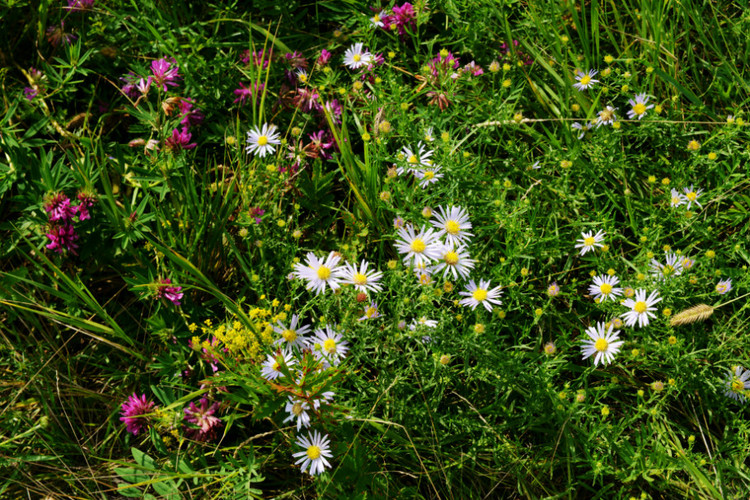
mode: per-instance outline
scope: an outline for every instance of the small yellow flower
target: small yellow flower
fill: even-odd
[[[506,317],[506,312],[502,310],[499,310],[497,314],[497,316],[501,319],[505,319]]]
[[[622,91],[623,93],[627,93],[629,90],[629,86],[627,85],[623,85],[622,87]]]
[[[398,262],[397,260],[389,260],[387,263],[387,267],[391,270],[392,270],[396,269]]]
[[[569,160],[562,160],[560,163],[561,168],[569,168],[572,166],[572,162]]]
[[[369,142],[371,139],[371,137],[369,133],[368,132],[364,132],[361,136],[362,140],[365,142]]]
[[[496,73],[500,71],[500,65],[498,61],[492,61],[492,62],[489,66],[489,71],[493,73]]]
[[[671,182],[671,181],[669,177],[666,177],[662,179],[661,184],[667,186],[665,185],[669,185]]]
[[[292,237],[296,239],[300,239],[302,236],[302,231],[298,229],[297,229],[293,231],[292,236]]]
[[[396,54],[394,51],[389,51],[388,54],[388,58],[391,59],[395,58]]]
[[[512,187],[512,183],[511,181],[506,179],[503,184],[505,188],[510,188]]]
[[[677,338],[674,336],[670,336],[668,339],[668,343],[671,345],[675,345],[677,342]]]
[[[662,314],[666,317],[667,317],[671,316],[672,312],[672,311],[670,308],[666,308],[662,310]]]
[[[717,153],[713,152],[709,152],[711,153],[708,153],[707,158],[711,161],[712,161],[716,160],[718,156]]]
[[[521,123],[524,118],[522,113],[520,112],[515,114],[514,113],[513,120],[517,123]]]
[[[410,103],[406,102],[402,102],[400,105],[400,109],[403,111],[408,111],[409,107],[410,107]]]
[[[277,222],[277,226],[281,228],[285,227],[286,223],[283,219],[279,219]]]
[[[610,413],[610,410],[608,406],[606,405],[601,408],[601,413],[603,417],[607,417]]]
[[[506,62],[503,66],[503,71],[507,71],[506,72],[511,70],[511,66],[508,64]]]
[[[716,257],[716,254],[714,250],[710,250],[706,251],[705,255],[708,259],[712,259]]]
[[[478,334],[482,334],[485,333],[486,329],[485,330],[485,325],[481,323],[476,323],[474,326],[474,332]]]
[[[610,55],[606,55],[604,58],[605,63],[609,64],[613,64],[611,63],[614,62],[614,57]]]
[[[503,88],[508,88],[512,85],[512,81],[509,79],[504,79],[502,83]]]
[[[663,109],[661,105],[657,104],[654,108],[654,113],[658,115],[659,113],[660,115],[663,110]]]
[[[388,133],[390,132],[392,128],[390,122],[386,121],[384,121],[379,124],[378,128],[381,133]]]
[[[564,44],[568,43],[569,39],[567,35],[562,35],[560,39],[563,44]]]
[[[362,90],[364,85],[362,81],[355,81],[353,84],[353,88],[355,91],[359,91]]]
[[[542,315],[543,314],[543,310],[541,308],[537,308],[536,310],[535,308],[535,315],[538,317]]]
[[[442,365],[446,365],[450,363],[451,359],[451,356],[446,354],[444,354],[440,356],[439,361]]]
[[[648,182],[651,183],[655,183],[656,181],[656,177],[654,175],[650,175],[648,178]]]
[[[580,110],[581,109],[579,104],[575,103],[571,105],[571,110],[574,112],[579,112]]]
[[[381,201],[387,202],[388,201],[391,199],[391,193],[388,191],[382,191],[379,195]]]
[[[687,149],[691,151],[696,151],[700,149],[700,143],[696,140],[690,140],[687,146]]]
[[[441,133],[441,139],[443,142],[447,142],[450,141],[450,136],[449,132],[446,131]]]

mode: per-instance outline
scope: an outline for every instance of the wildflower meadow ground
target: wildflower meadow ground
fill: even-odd
[[[397,1],[116,2],[103,0],[13,1],[0,7],[4,36],[0,46],[0,370],[0,498],[634,498],[747,498],[750,487],[749,352],[750,133],[746,123],[750,90],[750,16],[745,2]]]

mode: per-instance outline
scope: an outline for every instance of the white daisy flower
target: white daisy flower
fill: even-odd
[[[575,245],[575,248],[581,248],[580,255],[583,255],[589,251],[593,251],[597,247],[601,247],[603,246],[602,242],[606,233],[600,230],[594,236],[593,232],[583,232],[581,240],[577,240],[578,244]]]
[[[363,321],[377,318],[381,316],[378,311],[378,307],[376,301],[372,301],[370,305],[364,309],[364,315],[357,320],[359,321]]]
[[[288,401],[285,406],[285,410],[290,415],[282,423],[286,423],[296,418],[297,423],[297,431],[299,432],[303,426],[307,428],[310,426],[310,416],[307,411],[310,410],[310,406],[308,402],[302,399],[299,399],[289,396]]]
[[[460,295],[468,297],[459,301],[462,306],[469,306],[474,310],[478,304],[482,304],[490,313],[492,309],[492,304],[501,305],[501,301],[496,298],[503,294],[500,286],[490,290],[490,280],[481,280],[478,286],[473,279],[469,283],[466,287],[467,291],[458,292]]]
[[[276,126],[272,124],[270,125],[266,123],[260,128],[256,127],[247,132],[247,143],[246,152],[255,154],[260,157],[263,157],[274,152],[276,146],[280,144],[280,135],[276,130]]]
[[[645,93],[643,94],[636,94],[635,98],[628,101],[632,109],[626,113],[629,119],[636,117],[640,120],[642,117],[646,116],[646,111],[654,107],[654,105],[647,105],[649,98]]]
[[[601,110],[598,114],[596,122],[597,129],[598,128],[603,125],[611,125],[617,120],[617,116],[615,114],[616,109],[610,106],[606,106],[605,109]]]
[[[409,326],[410,331],[414,331],[421,326],[431,328],[436,328],[438,323],[436,320],[430,320],[423,316],[418,319],[414,319]]]
[[[422,189],[425,189],[429,185],[433,183],[437,183],[440,178],[444,177],[444,174],[438,172],[443,168],[440,166],[433,166],[423,170],[419,170],[413,171],[413,173],[417,179],[420,179],[419,184]]]
[[[677,207],[685,203],[686,201],[683,197],[676,189],[672,188],[671,191],[670,207]]]
[[[595,354],[594,365],[596,366],[601,362],[604,367],[613,361],[614,357],[619,351],[624,342],[618,338],[619,331],[614,332],[612,324],[605,330],[605,323],[599,321],[596,327],[588,327],[585,333],[590,337],[584,340],[584,345],[581,346],[584,360]]]
[[[306,344],[305,336],[310,330],[312,326],[308,325],[298,327],[299,318],[298,315],[294,314],[291,319],[290,326],[287,328],[280,320],[276,321],[278,326],[274,326],[274,331],[282,336],[273,343],[276,345],[280,345],[293,346],[303,350]]]
[[[371,54],[363,50],[363,43],[356,43],[344,52],[344,64],[352,69],[357,69],[361,67],[366,66],[371,62]]]
[[[686,256],[682,256],[680,260],[680,264],[682,269],[684,270],[688,270],[692,268],[695,263],[695,260],[690,258]]]
[[[682,272],[682,261],[678,255],[670,252],[665,252],[666,264],[662,264],[655,259],[652,259],[651,264],[651,272],[657,279],[662,280],[671,277],[680,275]]]
[[[299,459],[295,462],[295,465],[301,464],[301,472],[305,472],[309,466],[309,474],[316,475],[325,471],[326,467],[330,467],[330,463],[325,459],[333,457],[330,451],[330,441],[328,435],[321,435],[318,431],[308,433],[308,437],[300,435],[296,443],[305,450],[295,453],[292,456]]]
[[[622,304],[626,307],[632,309],[621,315],[625,322],[626,326],[631,327],[638,323],[639,327],[643,327],[649,325],[649,318],[656,318],[652,311],[657,311],[654,305],[662,300],[658,295],[658,291],[654,291],[646,298],[646,290],[642,289],[635,290],[635,299],[625,299]]]
[[[580,131],[580,135],[579,133],[578,138],[580,140],[584,138],[587,131],[588,132],[591,128],[591,127],[588,123],[582,124],[578,122],[575,122],[571,124],[571,128],[575,129]]]
[[[587,89],[593,87],[594,84],[600,81],[592,78],[599,72],[595,70],[591,70],[586,73],[582,72],[578,72],[575,77],[576,83],[573,85],[577,90],[582,91]]]
[[[407,164],[407,170],[414,171],[423,168],[429,168],[433,166],[433,161],[431,158],[434,152],[426,148],[424,144],[420,141],[417,146],[416,150],[412,151],[409,147],[404,146],[400,154]]]
[[[473,234],[468,232],[472,227],[468,214],[464,208],[454,206],[444,209],[441,205],[433,216],[438,220],[430,221],[432,225],[439,230],[437,234],[440,238],[445,234],[446,243],[453,245],[467,244]]]
[[[296,277],[307,281],[306,287],[309,290],[315,291],[316,295],[325,292],[326,284],[333,290],[337,289],[341,286],[339,281],[342,277],[343,268],[338,267],[341,255],[331,251],[328,256],[324,261],[317,258],[312,252],[308,252],[306,259],[306,264],[298,263],[294,266],[294,273]]]
[[[609,299],[616,301],[616,297],[622,294],[623,292],[622,288],[614,287],[619,283],[619,279],[615,276],[596,276],[593,278],[594,284],[589,286],[589,293],[593,295],[595,300],[598,299],[602,302]]]
[[[731,279],[728,279],[724,280],[720,280],[718,284],[716,285],[715,289],[718,294],[725,294],[732,290],[732,284]]]
[[[267,360],[262,364],[261,375],[269,381],[274,380],[283,375],[280,368],[281,365],[280,360],[288,367],[293,366],[296,362],[290,351],[285,350],[274,356],[270,354],[267,356]]]
[[[378,292],[383,289],[379,282],[384,273],[374,270],[368,270],[369,262],[362,260],[358,269],[349,263],[345,263],[342,273],[342,283],[354,285],[355,289],[360,292],[365,292],[369,291]]]
[[[308,340],[308,344],[317,358],[329,364],[337,365],[339,361],[345,357],[348,351],[348,342],[344,340],[342,335],[334,330],[328,325],[324,329],[317,329],[314,337]]]
[[[296,74],[298,81],[304,84],[304,83],[308,83],[309,77],[309,76],[306,70],[302,69],[298,69],[295,74]]]
[[[428,142],[432,142],[435,140],[433,136],[433,127],[428,127],[425,131],[424,136],[424,140]]]
[[[729,371],[726,377],[726,386],[725,395],[735,400],[743,403],[747,401],[747,391],[750,390],[750,370],[743,370],[741,366],[736,366],[733,371]]]
[[[382,20],[385,16],[385,12],[386,11],[382,10],[376,14],[371,18],[370,19],[371,25],[377,28],[385,26]]]
[[[687,209],[689,210],[692,204],[695,203],[698,207],[702,208],[702,206],[697,200],[700,195],[703,191],[702,189],[695,191],[692,184],[689,188],[683,188],[684,195],[682,195],[684,199],[688,204]]]
[[[453,275],[454,279],[458,279],[459,274],[463,279],[467,279],[476,262],[469,258],[469,254],[465,246],[461,245],[455,246],[452,244],[446,244],[441,247],[439,262],[434,269],[436,273],[443,270],[443,277],[447,276],[450,271]]]
[[[432,261],[440,258],[440,250],[437,236],[434,229],[426,229],[423,225],[420,232],[416,233],[414,227],[410,224],[405,228],[398,229],[398,234],[401,239],[400,241],[396,241],[395,245],[399,253],[406,254],[403,260],[407,266],[411,260],[417,266],[421,264],[427,265]]]

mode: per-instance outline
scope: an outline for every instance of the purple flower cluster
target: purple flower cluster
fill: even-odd
[[[514,39],[512,42],[514,50],[512,51],[509,45],[505,42],[501,43],[500,48],[500,56],[503,61],[509,61],[511,58],[513,52],[515,52],[524,65],[529,65],[533,64],[532,58],[527,54],[518,48],[520,44],[518,40]]]
[[[188,408],[184,408],[184,422],[191,425],[184,425],[185,434],[191,439],[202,442],[207,442],[215,439],[219,430],[223,424],[219,417],[215,416],[219,409],[219,403],[215,402],[209,406],[208,398],[202,398],[199,402],[201,406],[197,406],[192,401]]]
[[[165,279],[161,279],[157,285],[155,296],[156,299],[165,298],[173,303],[174,305],[179,306],[184,295],[181,291],[183,287],[172,285],[171,279],[167,278]]]
[[[147,400],[145,393],[139,397],[134,392],[122,406],[120,421],[125,423],[127,431],[135,435],[148,428],[148,416],[143,416],[154,412],[156,408],[154,402]]]
[[[55,48],[62,44],[65,45],[69,45],[75,41],[78,37],[70,33],[65,33],[65,22],[62,20],[59,26],[52,25],[48,27],[46,31],[47,41]]]
[[[413,31],[416,27],[416,14],[411,3],[406,2],[400,6],[394,6],[391,15],[384,16],[382,19],[383,29],[387,30],[396,29],[401,37],[407,34],[407,29]],[[394,24],[397,28],[391,28]]]
[[[89,210],[96,200],[88,193],[82,192],[77,195],[78,205],[71,205],[71,200],[63,193],[56,193],[50,196],[44,204],[44,208],[48,216],[51,227],[46,235],[51,241],[45,247],[58,253],[62,253],[67,250],[76,255],[78,235],[75,231],[73,224],[76,216],[79,222],[90,218]]]

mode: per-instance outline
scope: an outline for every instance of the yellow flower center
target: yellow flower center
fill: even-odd
[[[290,329],[286,329],[282,334],[282,337],[288,342],[292,342],[296,340],[297,336],[296,331]]]
[[[423,173],[425,179],[430,180],[434,178],[435,174],[433,171],[425,171],[424,174]]]
[[[369,317],[367,318],[371,318],[377,313],[377,309],[373,307],[368,307],[365,312],[365,316]]]
[[[592,235],[591,237],[584,238],[584,245],[588,247],[589,247],[594,245],[596,240],[595,239]]]
[[[613,287],[609,284],[608,283],[604,283],[600,286],[600,290],[602,294],[607,295],[610,293],[611,293]]]
[[[459,260],[459,257],[457,253],[453,251],[449,251],[449,252],[445,254],[444,259],[445,263],[449,265],[453,266],[457,264]]]
[[[456,221],[450,220],[446,222],[445,227],[446,231],[450,234],[455,235],[459,233],[460,229],[460,225]]]
[[[419,162],[418,161],[417,156],[412,154],[412,155],[408,157],[407,162],[411,164],[415,164]]]
[[[308,448],[306,454],[307,452],[307,455],[310,460],[314,460],[318,459],[321,455],[321,452],[319,447],[314,445]]]
[[[268,144],[268,140],[267,136],[263,135],[260,135],[257,140],[257,144],[260,146],[264,146]]]
[[[690,192],[686,194],[687,199],[691,201],[695,201],[697,197],[697,196],[696,192]]]
[[[366,275],[359,273],[355,273],[353,277],[353,281],[355,285],[359,285],[362,286],[366,284],[367,284],[367,279]]]
[[[375,23],[379,23],[380,22],[380,18],[379,15],[375,15],[373,18],[373,20]]]
[[[608,121],[612,120],[614,116],[614,112],[610,110],[606,109],[600,112],[600,117],[602,121]]]
[[[608,348],[608,344],[607,340],[603,338],[598,338],[594,346],[597,351],[601,352],[605,352]]]
[[[361,55],[357,54],[354,54],[353,59],[354,62],[359,62],[361,59]]]
[[[663,275],[668,276],[674,273],[674,268],[672,265],[666,264],[662,269],[662,271]]]
[[[331,353],[335,353],[337,348],[335,340],[330,338],[326,340],[325,340],[323,344],[323,349],[330,354]]]
[[[320,266],[317,271],[317,275],[319,279],[324,280],[324,281],[329,279],[331,275],[331,271],[328,267],[324,266]]]
[[[580,84],[585,85],[589,84],[592,78],[587,74],[580,78]]]
[[[635,115],[641,115],[645,113],[646,112],[646,108],[645,104],[641,103],[636,103],[632,109],[632,110]]]
[[[678,197],[673,197],[672,200],[671,199],[673,205],[678,205],[680,202],[680,198]]]
[[[473,292],[472,296],[476,301],[480,302],[484,301],[487,297],[488,293],[487,290],[481,289],[482,288],[478,288]]]
[[[647,310],[647,306],[646,302],[642,301],[637,301],[639,302],[636,302],[633,308],[633,310],[640,314],[644,314]]]
[[[301,403],[295,403],[292,408],[292,413],[296,416],[297,416],[301,415],[303,411],[303,407]]]
[[[744,391],[744,384],[739,378],[735,377],[734,377],[731,383],[731,390],[734,392],[740,393]]]
[[[413,252],[418,253],[422,253],[426,249],[426,245],[422,239],[418,238],[417,238],[415,239],[414,239],[410,246],[410,248]]]
[[[277,372],[280,372],[280,364],[278,362],[274,362],[272,369]]]

